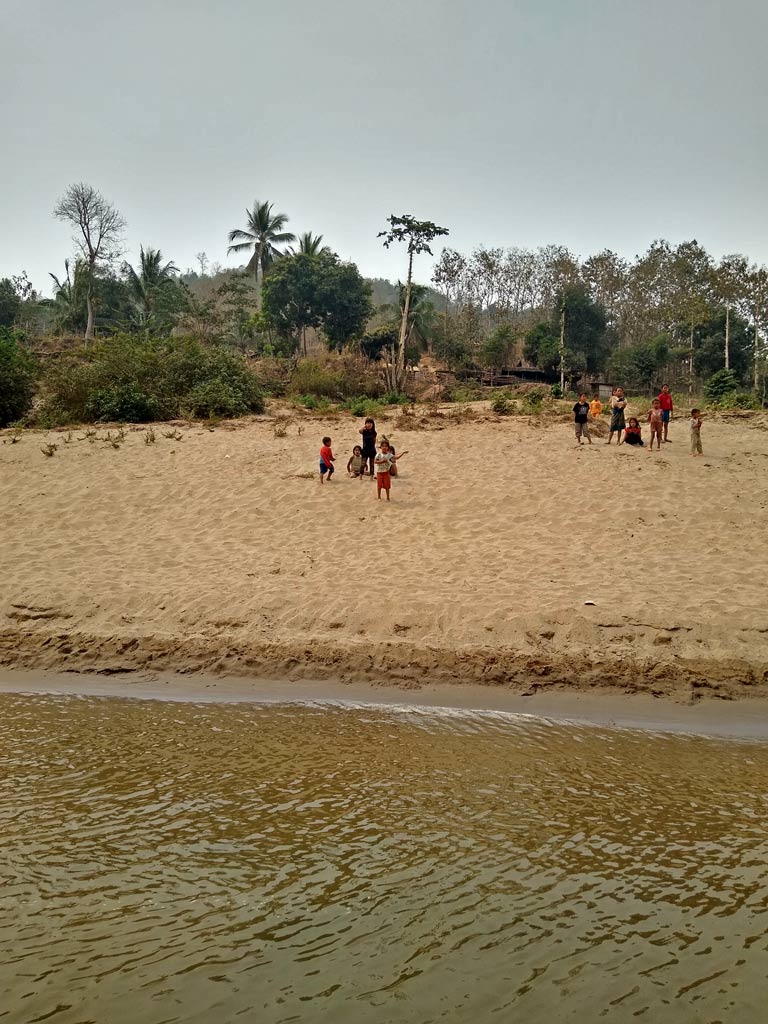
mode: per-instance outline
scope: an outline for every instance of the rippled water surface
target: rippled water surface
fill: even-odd
[[[768,748],[763,744],[557,725],[500,715],[332,706],[173,704],[115,698],[0,696],[0,1021],[81,1024],[196,1022],[515,1022],[589,1021],[759,1022],[768,1017]]]

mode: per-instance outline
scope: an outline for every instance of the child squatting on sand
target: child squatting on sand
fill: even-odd
[[[702,414],[698,409],[694,408],[691,412],[690,426],[691,430],[690,443],[691,450],[690,451],[691,456],[699,456],[703,455],[701,439],[701,428],[703,420]]]
[[[360,445],[355,445],[351,456],[347,465],[347,471],[350,476],[362,479],[365,471],[365,467],[362,453],[362,449]]]
[[[657,442],[657,450],[659,450],[662,439],[662,430],[664,425],[663,412],[660,400],[661,399],[657,398],[652,401],[652,406],[648,414],[647,419],[650,426],[650,441],[649,452],[653,449],[654,437]]]
[[[637,418],[631,417],[625,431],[624,442],[626,444],[638,446],[643,446],[644,444],[642,437],[640,424]]]
[[[324,483],[324,479],[326,472],[328,475],[328,480],[330,481],[334,472],[334,458],[331,447],[331,438],[326,436],[322,438],[322,446],[320,450],[319,468],[320,476],[320,484]]]
[[[382,439],[380,451],[375,455],[375,465],[377,484],[377,496],[380,501],[382,489],[386,492],[386,500],[390,501],[390,492],[391,478],[390,471],[393,465],[408,452],[406,450],[398,456],[393,455],[390,451],[388,442]]]

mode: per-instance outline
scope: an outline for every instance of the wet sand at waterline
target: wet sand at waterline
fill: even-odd
[[[768,432],[764,416],[706,419],[703,458],[689,458],[687,420],[673,420],[670,443],[659,454],[597,444],[575,448],[571,423],[491,415],[482,403],[405,417],[396,411],[376,424],[406,455],[388,505],[376,501],[374,482],[346,479],[344,468],[361,423],[346,415],[310,416],[275,407],[269,416],[208,429],[199,425],[155,430],[155,444],[144,444],[145,429],[130,429],[117,449],[81,432],[25,433],[19,443],[0,445],[0,494],[5,520],[0,553],[0,664],[12,667],[106,672],[142,671],[420,685],[426,682],[497,683],[528,693],[548,687],[615,687],[691,700],[710,695],[730,698],[763,693],[768,669]],[[332,485],[318,486],[316,468],[320,439],[332,435],[339,473]],[[51,459],[39,450],[49,440],[59,445]],[[276,415],[293,417],[276,436]]]
[[[548,723],[491,711],[446,713],[438,709],[195,703],[3,693],[0,697],[0,815],[3,898],[0,902],[0,1006],[9,1024],[52,1019],[59,1024],[264,1021],[399,1024],[447,1020],[614,1021],[757,1024],[765,1017],[768,939],[768,744]]]

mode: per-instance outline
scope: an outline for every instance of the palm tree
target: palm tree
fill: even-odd
[[[134,300],[140,312],[145,325],[149,323],[152,317],[156,297],[159,292],[173,283],[178,270],[172,260],[163,265],[161,250],[149,248],[145,251],[142,246],[140,250],[140,266],[138,271],[128,264],[124,263],[124,272]]]
[[[83,327],[86,320],[86,299],[88,288],[88,268],[85,261],[77,259],[70,273],[70,260],[64,260],[65,276],[60,280],[54,273],[48,273],[55,285],[53,300],[46,300],[46,304],[52,305],[55,312],[55,331],[78,330]]]
[[[305,232],[299,237],[297,249],[290,247],[288,251],[291,255],[302,254],[314,256],[329,251],[328,247],[322,245],[323,235],[314,235],[310,232]]]
[[[256,199],[252,210],[246,210],[246,214],[248,226],[246,230],[236,229],[229,232],[228,239],[230,243],[227,254],[253,250],[251,257],[245,270],[253,272],[258,286],[260,277],[264,275],[274,260],[284,254],[276,247],[296,241],[295,235],[283,230],[288,220],[287,215],[280,213],[272,214],[273,203],[265,202],[259,203]]]
[[[406,346],[410,345],[415,339],[429,349],[437,315],[434,303],[429,297],[428,287],[413,283],[411,287],[405,342]],[[404,312],[406,299],[406,285],[398,281],[398,302],[384,305],[381,310],[391,315],[395,319],[400,320]]]

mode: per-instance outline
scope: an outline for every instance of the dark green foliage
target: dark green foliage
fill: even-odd
[[[712,375],[707,381],[705,385],[705,394],[709,401],[716,402],[723,398],[726,394],[730,394],[736,392],[739,386],[739,382],[735,372],[731,369],[721,369]]]
[[[482,361],[486,367],[499,372],[509,365],[515,345],[515,336],[511,325],[506,324],[498,327],[487,339],[482,350]]]
[[[442,361],[449,369],[454,370],[466,368],[473,364],[472,351],[466,341],[456,335],[441,329],[437,332],[433,342],[433,351],[436,357]]]
[[[399,329],[396,325],[386,324],[365,333],[359,343],[361,353],[367,358],[374,361],[389,353],[393,353],[399,337]]]
[[[706,379],[725,367],[725,312],[721,312],[709,319],[697,329],[695,339],[694,366],[696,373]],[[752,333],[745,321],[731,313],[729,329],[729,363],[740,383],[747,383],[751,381],[753,364],[753,342]]]
[[[5,327],[12,327],[21,308],[22,302],[11,280],[6,277],[0,280],[0,328]]]
[[[265,278],[262,291],[262,313],[265,320],[271,327],[283,336],[298,338],[309,328],[322,329],[330,348],[339,348],[361,334],[372,312],[369,287],[353,264],[343,264],[336,255],[327,250],[315,255],[301,253],[280,259]]]
[[[553,330],[549,322],[541,322],[528,332],[525,337],[524,355],[528,362],[542,370],[552,371],[558,368],[560,360],[559,345],[559,333]]]
[[[206,346],[191,338],[150,339],[123,334],[70,354],[51,366],[44,383],[45,399],[40,421],[50,424],[109,420],[145,422],[155,419],[173,418],[181,415],[230,416],[263,411],[263,399],[256,379],[244,360],[230,350],[215,346]]]
[[[671,358],[670,337],[662,333],[650,342],[631,345],[615,351],[609,361],[608,367],[611,378],[621,383],[624,388],[641,391],[657,388],[662,384],[666,366]]]
[[[556,383],[552,384],[550,389],[551,397],[555,399],[562,399],[564,396],[563,390],[560,385],[560,384]]]
[[[36,366],[34,359],[23,347],[20,332],[10,330],[6,327],[0,326],[0,427],[5,427],[24,416],[30,409],[35,390]]]

